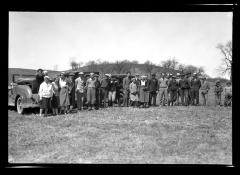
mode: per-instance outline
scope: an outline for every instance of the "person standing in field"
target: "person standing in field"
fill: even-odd
[[[88,79],[86,83],[87,91],[87,98],[88,110],[92,110],[92,108],[95,104],[96,100],[96,78],[94,77],[94,73],[90,73],[90,77]]]
[[[191,99],[192,100],[191,103],[193,105],[199,105],[199,90],[201,86],[201,82],[196,73],[195,73],[193,78],[191,82],[191,92],[192,90],[191,94],[192,92],[191,96],[192,94]]]
[[[77,107],[80,112],[83,108],[84,96],[84,88],[85,84],[84,79],[84,74],[85,73],[82,72],[78,73],[78,75],[79,76],[76,80],[75,78],[75,83],[76,91],[75,89],[77,100]]]
[[[180,86],[183,92],[183,102],[182,100],[183,104],[183,105],[188,106],[189,104],[189,95],[190,83],[188,78],[188,74],[185,74],[185,76],[181,82],[180,81]]]
[[[173,106],[174,102],[176,101],[177,97],[178,84],[175,78],[177,77],[173,76],[172,75],[172,79],[169,81],[168,85],[168,89],[170,94],[170,98],[168,102],[168,106]]]
[[[202,77],[202,81],[200,89],[200,93],[202,97],[203,101],[203,106],[206,106],[207,105],[207,101],[208,93],[210,89],[210,85],[209,84],[206,80],[206,77]]]
[[[129,87],[130,93],[130,99],[132,103],[133,107],[137,107],[138,97],[138,91],[137,87],[136,80],[135,78],[132,78],[132,82],[131,82]]]
[[[69,97],[70,105],[70,109],[71,111],[74,107],[75,109],[75,103],[76,105],[75,98],[75,82],[74,78],[75,74],[73,73],[69,73],[68,82],[69,80]]]
[[[103,107],[107,107],[108,105],[108,98],[109,84],[110,82],[109,81],[108,74],[105,74],[103,78],[100,82],[101,86],[100,87],[101,91],[100,89],[101,93],[101,105],[102,103],[103,101]]]
[[[156,79],[156,75],[157,74],[153,73],[151,79],[148,81],[149,85],[148,83],[149,89],[149,106],[156,106],[156,102],[157,92],[159,88],[158,87],[158,80]]]
[[[51,108],[51,99],[53,95],[53,89],[52,84],[51,84],[49,79],[51,79],[47,76],[44,76],[44,81],[40,86],[38,94],[39,94],[40,100],[40,112],[39,116],[42,116],[43,109],[45,110],[44,113],[45,111],[44,117],[46,117],[48,112],[48,109]]]
[[[60,99],[60,103],[61,111],[62,112],[65,114],[69,113],[68,112],[68,108],[70,104],[69,97],[68,87],[68,83],[66,75],[67,75],[66,73],[62,72],[60,75],[59,83],[61,91],[60,89],[60,93],[59,95]]]
[[[159,85],[159,93],[160,105],[165,106],[165,105],[167,101],[168,94],[167,92],[168,80],[165,75],[164,73],[160,74],[163,76],[159,79],[158,83],[159,83],[158,87]]]
[[[137,91],[138,101],[135,103],[137,103],[137,107],[139,107],[140,91],[140,82],[141,84],[140,75],[138,74],[135,75],[135,80],[137,87]]]
[[[96,82],[96,98],[95,109],[98,110],[100,106],[100,87],[101,85],[99,79],[99,75],[96,74],[95,76]]]
[[[214,90],[215,96],[215,103],[216,107],[217,105],[221,106],[221,97],[223,89],[222,85],[221,84],[220,80],[217,80],[215,84]]]
[[[38,69],[36,73],[36,81],[37,83],[36,88],[36,92],[39,92],[39,88],[42,83],[43,81],[44,83],[44,79],[43,70],[42,69]]]
[[[128,107],[129,97],[129,86],[131,82],[130,75],[131,77],[131,73],[129,72],[127,72],[127,78],[126,76],[123,80],[123,105],[124,107]]]
[[[224,106],[226,106],[227,107],[232,105],[232,88],[231,81],[229,81],[225,84],[227,85],[224,87]]]
[[[117,83],[116,79],[111,77],[111,74],[109,77],[110,80],[109,85],[108,101],[109,106],[113,106],[114,102],[115,104],[116,97],[116,93]]]
[[[53,89],[53,94],[51,102],[53,113],[53,115],[58,115],[59,105],[59,85],[58,78],[54,78],[52,83]]]
[[[144,108],[148,107],[149,98],[148,83],[147,76],[141,76],[140,85],[140,96],[139,94],[140,98],[139,100],[141,104],[141,105],[139,106]]]

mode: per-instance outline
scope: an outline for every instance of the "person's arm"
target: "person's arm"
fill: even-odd
[[[38,94],[40,98],[41,101],[42,99],[42,95],[43,87],[41,83]]]

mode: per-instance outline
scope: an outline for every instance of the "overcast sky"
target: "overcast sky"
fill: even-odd
[[[147,60],[157,64],[166,59],[175,57],[180,62],[184,64],[191,64],[195,66],[203,66],[207,74],[213,77],[218,76],[216,69],[221,63],[222,56],[220,52],[216,47],[218,43],[225,43],[232,38],[232,12],[190,12],[137,12],[119,13],[108,12],[104,13],[96,12],[79,12],[75,13],[71,12],[9,12],[9,68],[23,68],[36,69],[40,68],[53,70],[56,64],[59,71],[70,69],[70,58],[74,57],[78,63],[80,61],[85,62],[98,59],[111,61],[127,59],[130,60],[137,60],[141,63]]]

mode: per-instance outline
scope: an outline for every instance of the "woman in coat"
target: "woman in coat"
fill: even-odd
[[[60,96],[60,101],[61,111],[63,111],[65,115],[66,113],[67,115],[68,106],[70,105],[69,96],[68,82],[67,79],[66,74],[65,74],[62,72],[60,76],[61,76],[59,80],[59,84],[61,89],[60,91],[59,98]]]
[[[133,107],[137,107],[138,97],[138,88],[136,83],[136,79],[134,78],[133,78],[131,83],[130,84],[129,88],[130,92],[130,99],[133,105]]]

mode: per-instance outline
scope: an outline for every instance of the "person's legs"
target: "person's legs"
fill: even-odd
[[[76,92],[77,98],[77,106],[78,110],[81,110],[80,107],[81,109],[80,104],[80,100],[81,102],[80,96],[80,92],[78,91]]]
[[[88,88],[87,91],[87,102],[89,110],[91,106],[91,91],[90,93],[91,89],[92,88]]]
[[[96,103],[96,89],[95,88],[91,88],[91,106],[93,107]]]
[[[157,94],[155,92],[152,97],[153,97],[153,106],[156,106],[156,100]]]
[[[112,106],[112,93],[114,92],[110,91],[109,90],[108,96],[108,100],[109,106]]]

